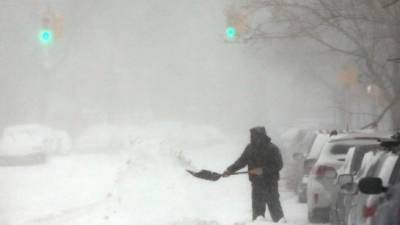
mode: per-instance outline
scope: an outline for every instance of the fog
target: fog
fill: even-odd
[[[224,40],[226,23],[225,10],[231,5],[230,1],[190,1],[176,0],[164,2],[156,1],[53,1],[25,0],[21,1],[1,1],[0,18],[0,46],[1,82],[0,95],[3,105],[0,112],[1,126],[37,122],[59,127],[75,133],[94,123],[142,123],[158,121],[178,121],[210,124],[229,131],[240,131],[259,124],[275,127],[288,126],[312,118],[319,118],[332,124],[332,102],[326,101],[331,94],[313,75],[325,74],[327,81],[335,85],[334,78],[344,59],[322,50],[318,45],[301,40],[295,41],[268,41],[252,43],[231,43]],[[43,45],[38,40],[38,32],[42,25],[43,14],[51,12],[62,18],[62,34],[49,45]]]
[[[307,190],[307,183],[313,179],[325,179],[330,190],[336,177],[342,173],[342,164],[360,161],[347,155],[348,148],[362,144],[343,145],[337,152],[323,146],[332,139],[336,141],[373,140],[374,153],[382,137],[389,138],[387,131],[400,125],[398,98],[400,80],[395,80],[400,67],[389,65],[386,48],[396,45],[381,36],[369,16],[357,17],[369,10],[379,12],[373,3],[316,1],[303,1],[307,9],[312,6],[331,17],[330,10],[344,7],[352,16],[343,20],[317,18],[289,3],[296,1],[259,1],[266,4],[264,9],[255,1],[225,0],[0,0],[0,225],[12,225],[128,225],[271,225],[273,220],[299,225],[306,225],[313,221],[314,209],[300,203],[302,194],[326,204],[319,207],[325,211],[330,207],[331,194],[324,196]],[[268,215],[254,222],[255,201],[268,199],[268,208],[275,208],[275,219]],[[385,16],[381,34],[390,35],[395,19],[377,13],[378,22]],[[322,151],[335,161],[313,167]],[[336,27],[358,32],[349,42]],[[249,167],[235,175],[231,165],[235,161]],[[226,30],[233,25],[239,33],[230,38]],[[245,10],[233,17],[238,23],[232,25],[231,10]],[[200,177],[202,169],[207,169],[215,177]],[[261,128],[255,128],[249,145],[249,129],[264,125],[267,133]],[[293,30],[302,29],[307,35],[292,35]],[[348,4],[354,7],[364,4],[354,15]],[[333,128],[339,131],[339,139],[329,133]],[[285,30],[287,36],[269,37]],[[257,39],[258,27],[266,37]],[[258,187],[261,195],[249,198]],[[391,154],[393,167],[399,155]],[[358,18],[368,19],[359,27]],[[357,130],[370,122],[369,129]],[[281,214],[280,200],[285,215]],[[252,159],[257,165],[249,166]],[[395,137],[388,144],[394,145]]]

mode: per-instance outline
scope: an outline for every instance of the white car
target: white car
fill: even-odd
[[[355,225],[369,225],[376,211],[376,208],[379,203],[383,201],[384,195],[366,195],[362,193],[358,192],[356,196],[353,198],[353,202],[349,211],[347,220],[348,224]],[[370,167],[368,172],[365,177],[376,177],[380,178],[384,187],[387,187],[394,184],[394,180],[398,175],[398,169],[400,165],[399,155],[391,152],[384,152],[378,159],[374,165]]]
[[[323,146],[330,138],[329,134],[323,133],[318,133],[315,138],[308,153],[308,154],[304,160],[303,164],[302,173],[303,175],[300,183],[298,184],[297,189],[298,198],[299,202],[303,202],[303,203],[307,202],[307,187],[309,174],[311,170],[311,169],[317,160]]]
[[[350,189],[345,192],[342,190],[342,186],[346,184],[348,185],[349,181],[353,181],[349,183],[354,183],[356,173],[357,175],[360,170],[365,172],[366,162],[370,162],[372,156],[377,149],[381,149],[379,145],[363,145],[365,146],[351,147],[346,155],[344,164],[337,172],[338,177],[335,183],[335,192],[333,193],[331,209],[330,216],[330,225],[340,225],[347,221],[348,213],[349,209],[352,204],[351,199],[355,192],[355,188],[356,184],[350,186],[346,186]]]
[[[325,134],[321,133],[319,134],[318,134],[313,143],[304,163],[304,172],[307,176],[310,173],[312,168],[316,162],[320,155],[322,149],[325,144],[326,143],[330,140],[330,136],[329,134]]]
[[[43,138],[43,147],[46,152],[50,155],[67,155],[71,150],[72,142],[70,137],[66,131],[58,130],[54,130]]]
[[[332,196],[335,192],[335,187],[334,183],[337,175],[337,171],[344,163],[347,152],[351,147],[367,145],[377,145],[379,140],[382,137],[371,134],[344,134],[333,137],[325,144],[318,159],[312,169],[308,181],[307,189],[308,217],[309,221],[313,223],[316,222],[329,222],[330,207],[332,202]]]
[[[46,162],[47,157],[47,153],[44,147],[43,142],[43,133],[47,133],[51,131],[51,129],[43,126],[37,125],[21,125],[9,127],[4,130],[2,138],[0,144],[0,166],[7,166],[22,165],[43,163]]]

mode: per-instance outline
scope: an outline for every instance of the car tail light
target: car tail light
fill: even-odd
[[[371,207],[364,206],[363,209],[362,213],[364,218],[365,219],[366,219],[373,216],[374,215],[376,211],[376,207],[373,206]]]
[[[327,166],[321,165],[314,167],[312,173],[313,171],[313,175],[314,175],[318,178],[322,178],[326,176],[328,173],[332,172],[336,173],[336,172],[335,168]]]

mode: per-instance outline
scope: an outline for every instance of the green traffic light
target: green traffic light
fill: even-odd
[[[40,38],[41,43],[46,44],[51,42],[52,40],[52,32],[49,30],[42,30],[39,35],[39,40]]]
[[[228,27],[227,27],[225,32],[227,37],[227,38],[232,39],[235,37],[236,33],[236,31],[234,27],[230,26]]]

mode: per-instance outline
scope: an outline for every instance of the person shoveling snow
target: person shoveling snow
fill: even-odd
[[[238,160],[226,169],[222,176],[227,177],[233,174],[237,171],[246,166],[248,166],[249,179],[252,185],[252,200],[253,220],[256,220],[260,216],[265,217],[266,206],[267,204],[272,220],[275,222],[286,222],[279,198],[278,185],[278,180],[280,179],[279,172],[283,166],[282,157],[279,149],[276,145],[272,143],[270,137],[268,137],[264,127],[257,127],[250,129],[250,142]]]

